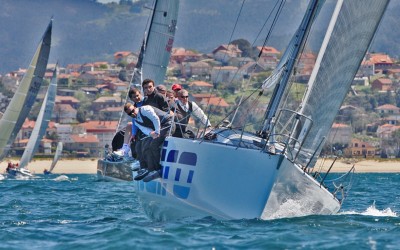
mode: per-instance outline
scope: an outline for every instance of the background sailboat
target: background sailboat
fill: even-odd
[[[30,161],[31,161],[39,146],[40,141],[43,137],[45,133],[48,126],[49,121],[50,121],[55,102],[55,99],[57,87],[57,75],[58,67],[56,64],[53,74],[51,82],[49,86],[36,121],[34,128],[30,137],[27,145],[22,156],[18,168],[14,171],[19,171],[22,175],[28,171],[26,170],[22,172],[23,168],[24,170]]]
[[[18,88],[0,121],[0,161],[6,156],[9,150],[31,109],[34,103],[39,90],[42,84],[48,61],[51,44],[52,21],[51,19],[30,64]]]
[[[179,0],[156,0],[154,6],[150,24],[141,48],[140,55],[131,80],[129,88],[133,86],[141,88],[141,83],[143,78],[149,78],[154,80],[155,84],[163,84],[172,49],[177,21],[179,5]],[[124,180],[133,181],[132,168],[132,164],[134,164],[134,160],[106,158],[98,160],[97,172],[99,179],[116,180]],[[132,119],[121,109],[121,118],[117,130],[117,136],[123,136],[122,132],[126,125]],[[122,142],[113,146],[113,151],[123,146]],[[125,101],[128,102],[128,96]]]
[[[62,142],[58,142],[57,148],[55,152],[55,153],[50,169],[48,170],[45,169],[44,172],[44,174],[51,174],[55,167],[62,154],[63,146]]]

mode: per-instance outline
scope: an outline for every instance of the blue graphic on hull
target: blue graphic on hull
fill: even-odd
[[[163,180],[169,180],[170,182],[166,183],[162,183],[153,181],[146,183],[140,181],[137,188],[141,191],[144,191],[158,195],[165,196],[167,191],[167,185],[173,185],[172,190],[175,197],[182,199],[188,199],[190,192],[190,184],[192,183],[195,170],[193,169],[187,170],[187,166],[196,167],[197,163],[197,154],[192,152],[187,152],[185,151],[180,153],[179,150],[172,149],[167,152],[168,142],[169,141],[165,141],[162,150],[161,161],[167,163],[163,166],[162,175]],[[184,177],[183,172],[188,173],[185,185],[186,184],[189,184],[189,186],[183,185],[180,181],[185,180],[181,178]]]

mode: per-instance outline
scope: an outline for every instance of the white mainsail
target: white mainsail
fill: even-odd
[[[315,163],[322,147],[320,145],[329,132],[335,117],[348,91],[363,58],[371,42],[389,1],[390,0],[358,0],[344,1],[340,0],[338,3],[319,53],[316,64],[314,68],[308,84],[309,86],[300,113],[312,119],[314,124],[311,128],[308,135],[305,140],[303,146],[304,154],[300,153],[300,159],[302,164],[312,167]],[[311,153],[314,157],[309,163]]]
[[[142,70],[143,74],[143,78],[149,78],[153,80],[156,85],[163,84],[173,45],[177,22],[179,5],[179,0],[159,0],[155,2],[155,7],[152,18],[146,43],[145,54],[144,54]]]
[[[159,84],[163,84],[173,45],[177,22],[179,5],[179,0],[156,0],[155,3],[148,32],[143,42],[136,67],[135,67],[132,78],[130,83],[130,87],[135,86],[141,86],[142,79],[152,79],[156,85]],[[118,132],[125,127],[127,123],[131,118],[122,111],[121,118],[117,130]],[[126,100],[128,102],[128,96]]]
[[[49,171],[51,173],[55,167],[58,161],[61,156],[63,148],[63,144],[62,142],[58,142],[57,148]]]
[[[32,159],[38,148],[41,139],[45,133],[53,111],[54,106],[57,87],[57,77],[58,67],[56,64],[55,70],[54,68],[52,79],[46,94],[39,113],[33,130],[23,154],[20,161],[19,167],[23,168],[28,165],[28,164]]]
[[[39,90],[43,81],[43,77],[46,69],[50,51],[52,27],[52,20],[51,20],[42,38],[31,62],[18,88],[0,121],[0,127],[1,131],[0,136],[0,161],[6,156],[9,150],[31,109],[34,103]]]

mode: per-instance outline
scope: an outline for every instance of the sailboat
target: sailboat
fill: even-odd
[[[7,108],[0,121],[0,128],[2,132],[0,134],[0,162],[7,155],[9,150],[31,109],[34,103],[39,90],[41,86],[46,69],[49,56],[51,43],[52,19],[47,27],[45,32],[39,44],[31,62],[17,90]]]
[[[338,0],[328,28],[313,72],[303,99],[300,105],[290,107],[288,95],[291,87],[290,81],[296,62],[304,47],[305,41],[323,1],[311,0],[299,28],[290,43],[275,74],[265,81],[266,86],[273,80],[276,84],[261,125],[261,130],[257,132],[246,131],[244,126],[236,129],[229,126],[215,128],[213,132],[204,138],[190,139],[167,137],[162,149],[161,164],[163,168],[161,178],[148,182],[139,181],[134,183],[135,189],[146,212],[156,219],[166,220],[184,217],[195,217],[212,216],[218,219],[249,219],[258,218],[265,219],[278,218],[290,200],[302,207],[295,216],[314,214],[330,215],[338,212],[345,198],[346,192],[344,183],[354,170],[349,171],[341,180],[337,180],[332,187],[328,187],[328,183],[312,174],[312,169],[320,153],[324,140],[328,133],[334,118],[349,89],[353,79],[384,13],[389,1],[359,0]]]
[[[61,156],[63,148],[63,144],[62,142],[58,142],[54,157],[50,168],[49,170],[45,169],[44,172],[44,174],[51,174],[55,167],[57,163]]]
[[[25,75],[24,76],[19,86],[0,121],[0,128],[2,132],[0,134],[0,162],[7,156],[9,150],[31,109],[34,103],[39,90],[41,86],[46,69],[50,51],[52,27],[52,21],[51,19],[38,46]],[[31,177],[31,173],[24,168],[17,168],[10,162],[7,169],[12,173],[16,173],[20,172],[25,176]]]
[[[9,176],[18,176],[32,177],[32,175],[26,167],[32,159],[37,150],[39,146],[40,141],[43,137],[45,133],[53,111],[54,106],[57,87],[57,75],[58,67],[56,64],[50,84],[48,88],[44,99],[39,113],[33,130],[23,154],[20,160],[19,166],[7,172]]]
[[[170,57],[176,29],[179,5],[179,0],[156,0],[154,4],[151,20],[148,30],[140,50],[139,58],[133,73],[129,88],[133,86],[141,86],[142,78],[147,78],[151,79],[156,83],[163,83]],[[107,147],[104,159],[99,159],[97,167],[97,175],[100,180],[122,181],[133,181],[133,176],[132,169],[139,163],[133,158],[120,157],[109,153]],[[125,126],[132,119],[121,109],[121,118],[117,130],[117,134],[124,130]],[[126,102],[129,101],[127,95]]]

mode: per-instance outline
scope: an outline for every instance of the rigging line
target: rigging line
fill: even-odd
[[[272,9],[263,25],[252,44],[252,46],[256,43],[257,39],[261,33],[267,23],[274,12],[275,9],[278,5],[279,1],[280,1],[280,3],[277,11],[276,12],[274,19],[269,30],[268,35],[264,41],[264,43],[260,52],[257,60],[255,65],[254,63],[253,69],[249,72],[254,72],[256,67],[257,67],[259,61],[262,54],[263,49],[265,45],[269,39],[271,33],[275,26],[277,22],[277,20],[280,15],[285,4],[286,0],[279,0],[278,0]],[[230,83],[232,83],[239,71],[239,68],[238,68],[231,80]],[[251,79],[250,77],[247,81],[247,83],[250,83]],[[211,109],[210,107],[209,112],[210,110],[208,117],[210,117]],[[220,72],[220,71],[218,71],[217,78],[217,80]],[[208,105],[210,103],[207,103],[207,107]]]
[[[131,78],[129,82],[127,93],[125,97],[124,105],[129,102],[129,96],[128,96],[131,85],[137,75],[139,75],[140,79],[140,81],[142,80],[141,67],[142,69],[143,55],[145,54],[146,46],[147,41],[150,33],[151,25],[152,21],[154,18],[157,2],[159,0],[155,0],[154,3],[153,8],[149,16],[148,16],[146,24],[144,30],[144,38],[141,45],[137,64],[133,71]],[[124,115],[124,111],[122,110],[118,124],[116,128],[116,132],[118,132],[119,127],[121,123],[123,120]],[[143,91],[141,87],[141,92],[143,95]]]
[[[243,0],[238,14],[236,19],[235,24],[232,31],[229,39],[227,48],[229,49],[229,45],[232,40],[233,35],[236,29],[239,19],[240,16],[242,12],[244,4],[246,0]],[[212,93],[214,92],[214,90],[210,92],[210,98],[208,100],[206,107],[209,111],[207,115],[208,116],[210,120],[210,112],[211,110],[212,109],[208,109]],[[216,78],[217,80],[219,76],[221,71],[219,70]],[[226,53],[223,58],[224,61],[226,55]]]

